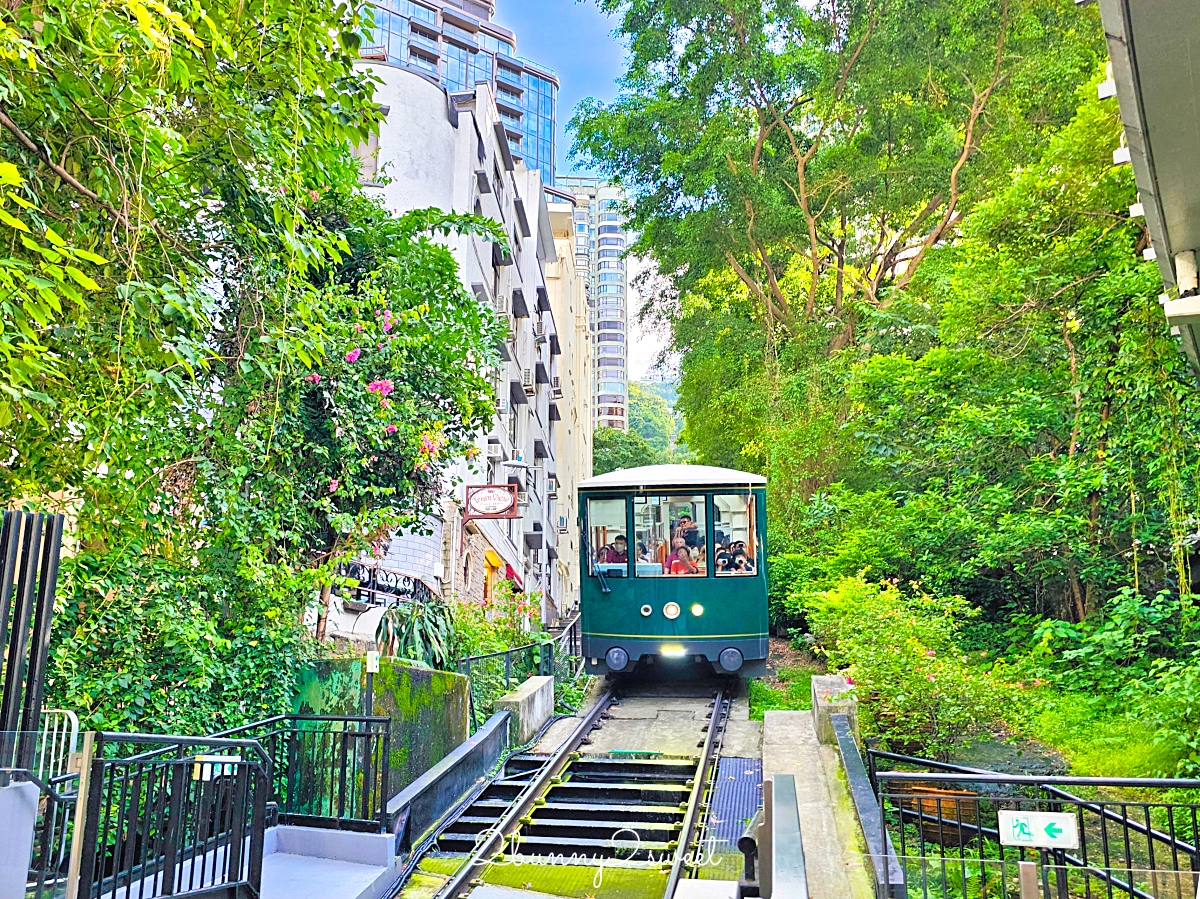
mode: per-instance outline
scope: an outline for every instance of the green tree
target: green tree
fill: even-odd
[[[463,287],[445,236],[469,230],[502,239],[492,225],[431,210],[396,218],[362,194],[352,150],[378,123],[372,82],[355,69],[364,21],[352,7],[323,0],[223,2],[180,7],[102,0],[9,4],[0,14],[0,237],[0,477],[0,499],[60,503],[71,515],[76,552],[64,564],[50,678],[55,701],[83,713],[88,727],[206,730],[287,708],[296,663],[312,650],[301,622],[333,580],[335,565],[426,510],[444,488],[438,475],[447,459],[463,455],[493,410],[488,379],[499,323]]]
[[[671,407],[661,396],[646,389],[640,383],[631,381],[628,385],[629,393],[629,428],[642,436],[657,453],[665,453],[672,444],[676,430],[675,419]]]
[[[594,434],[593,463],[594,474],[603,474],[616,470],[661,463],[661,457],[643,436],[635,431],[629,431],[612,428],[600,428]]]
[[[715,272],[733,271],[749,292],[756,317],[772,332],[794,334],[816,321],[827,349],[851,345],[863,313],[890,304],[890,290],[905,289],[932,248],[951,235],[955,222],[1018,164],[1034,160],[1046,137],[1071,118],[1077,85],[1091,74],[1104,51],[1097,15],[1066,0],[824,0],[815,4],[762,0],[600,0],[601,10],[617,15],[632,52],[619,97],[608,105],[586,100],[574,120],[579,156],[626,186],[632,196],[632,225],[640,235],[634,251],[652,258],[684,294]],[[784,274],[797,261],[804,268],[786,285]],[[674,313],[659,297],[655,308]]]

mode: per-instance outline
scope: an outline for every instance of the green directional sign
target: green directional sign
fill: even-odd
[[[1003,845],[1050,849],[1078,849],[1079,841],[1077,821],[1074,815],[1067,813],[1030,812],[1001,810],[999,816],[1000,841]]]

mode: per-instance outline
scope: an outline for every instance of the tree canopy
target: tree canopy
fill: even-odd
[[[91,0],[11,4],[0,15],[0,295],[0,443],[6,458],[0,480],[4,501],[59,505],[71,514],[73,554],[64,567],[50,681],[56,702],[82,712],[86,726],[188,727],[195,733],[286,708],[296,661],[308,651],[302,622],[341,559],[363,551],[423,513],[441,495],[443,461],[466,454],[493,411],[489,378],[499,324],[464,288],[443,236],[460,230],[503,239],[488,223],[429,210],[396,217],[362,193],[352,151],[378,124],[372,81],[354,68],[364,23],[353,7],[320,0],[229,2],[175,8]]]

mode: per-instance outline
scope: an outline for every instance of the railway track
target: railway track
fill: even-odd
[[[658,757],[653,753],[581,753],[596,728],[621,726],[612,715],[621,702],[613,688],[608,689],[555,751],[549,754],[522,753],[509,758],[503,771],[438,835],[438,852],[467,857],[436,894],[436,899],[461,899],[482,882],[487,867],[498,862],[551,865],[618,866],[667,872],[663,897],[672,898],[679,881],[690,873],[689,861],[700,856],[695,847],[706,810],[707,794],[733,696],[731,685],[724,683],[708,701],[708,719],[693,757]]]

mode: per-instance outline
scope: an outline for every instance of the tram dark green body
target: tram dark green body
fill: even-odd
[[[589,673],[602,674],[633,670],[636,664],[708,663],[716,672],[755,676],[764,674],[768,645],[766,512],[765,482],[756,475],[700,466],[650,466],[587,479],[579,484],[581,543],[581,644]],[[715,553],[706,551],[702,575],[669,576],[653,573],[651,565],[637,559],[635,507],[645,515],[649,502],[658,501],[668,509],[676,495],[690,501],[698,519],[703,502],[703,541],[706,548],[715,548],[722,529],[715,497],[726,505],[745,495],[753,511],[743,533],[753,531],[753,574],[718,574]],[[597,556],[604,553],[592,540],[597,530],[588,512],[600,508],[592,500],[624,501],[625,535],[631,544],[626,563],[600,565]],[[672,469],[685,469],[686,482],[671,484]],[[673,602],[680,612],[673,620],[665,612]],[[613,667],[621,658],[621,649],[629,661],[622,667]],[[603,504],[611,519],[618,505]]]

